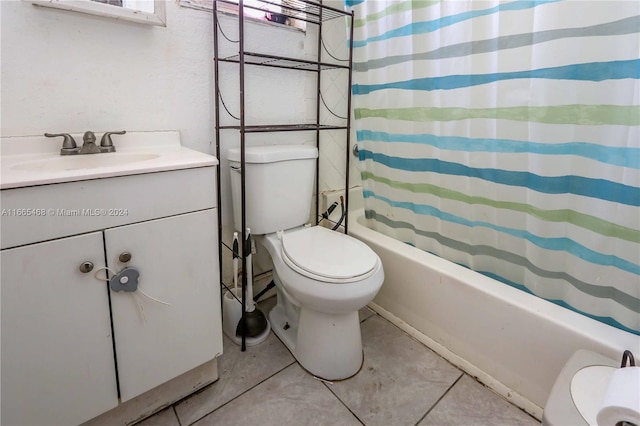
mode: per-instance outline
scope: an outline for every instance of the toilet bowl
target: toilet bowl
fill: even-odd
[[[358,311],[373,299],[382,285],[384,274],[380,259],[368,246],[356,239],[318,226],[314,226],[265,236],[256,240],[267,249],[273,262],[275,283],[278,290],[278,302],[269,315],[273,330],[307,371],[322,379],[339,380],[353,376],[360,370],[363,360]]]
[[[245,203],[245,222],[256,242],[268,252],[273,265],[273,276],[277,291],[277,304],[268,315],[272,329],[306,370],[317,377],[328,380],[341,380],[355,375],[362,367],[363,357],[358,311],[373,299],[382,285],[384,274],[381,260],[367,245],[347,235],[318,226],[303,226],[308,222],[315,177],[315,162],[318,155],[317,147],[300,145],[245,147],[244,191],[242,183],[241,151],[233,148],[228,153],[230,168],[235,228],[241,230],[242,199]]]
[[[613,371],[620,367],[620,361],[616,361],[587,350],[578,350],[567,362],[556,380],[543,411],[542,426],[564,426],[568,425],[579,426],[597,425],[596,416],[604,397],[608,381]]]

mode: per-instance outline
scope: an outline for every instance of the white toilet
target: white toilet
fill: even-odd
[[[277,304],[268,315],[272,328],[302,366],[313,375],[326,380],[341,380],[355,375],[362,366],[363,356],[358,311],[373,299],[382,285],[384,274],[381,260],[367,245],[351,237],[319,226],[303,226],[308,222],[314,184],[315,164],[318,153],[316,147],[300,145],[249,147],[245,149],[245,178],[246,222],[254,239],[267,250],[273,263],[273,274],[277,290]],[[228,155],[231,166],[231,180],[235,227],[241,229],[241,196],[240,149],[230,149]]]
[[[607,388],[607,382],[612,372],[620,367],[620,362],[587,350],[579,350],[569,359],[559,375],[551,391],[544,409],[542,421],[542,426],[597,426],[596,416]]]

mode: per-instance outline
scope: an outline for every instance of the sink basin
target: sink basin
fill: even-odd
[[[147,132],[128,132],[118,138],[117,151],[112,153],[60,155],[60,145],[43,136],[0,137],[0,186],[2,190],[44,185],[160,172],[214,166],[218,164],[217,159],[213,156],[181,146],[179,131],[149,131]],[[82,134],[71,134],[77,140],[82,139]]]
[[[85,169],[93,169],[103,167],[111,167],[155,159],[160,155],[149,153],[119,153],[110,153],[79,155],[61,156],[15,164],[11,168],[15,170],[44,172],[49,171],[53,172],[78,170]]]

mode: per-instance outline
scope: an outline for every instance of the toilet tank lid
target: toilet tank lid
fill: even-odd
[[[270,146],[245,147],[245,163],[268,163],[291,160],[304,159],[314,159],[318,157],[318,151],[315,146],[305,145],[274,145]],[[240,162],[240,148],[233,148],[228,150],[228,160],[234,162]]]

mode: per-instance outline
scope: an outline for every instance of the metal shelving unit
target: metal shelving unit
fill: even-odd
[[[252,52],[244,52],[244,59],[246,65],[255,65],[275,67],[287,69],[303,70],[304,71],[317,72],[318,64],[321,68],[321,70],[336,69],[349,69],[349,67],[336,64],[322,62],[310,61],[286,57],[263,54]],[[239,63],[239,55],[235,55],[228,57],[218,59],[222,62],[226,62]]]
[[[221,159],[220,144],[222,130],[238,130],[240,136],[241,192],[242,209],[241,216],[242,226],[241,241],[246,241],[245,182],[245,135],[249,133],[314,131],[316,135],[316,147],[320,149],[320,133],[324,130],[345,130],[345,206],[344,233],[348,231],[348,204],[350,141],[350,123],[353,47],[353,13],[323,5],[321,0],[290,0],[283,4],[277,4],[267,0],[259,0],[263,6],[245,5],[244,1],[214,0],[213,5],[213,13],[215,112],[216,156]],[[317,73],[316,119],[314,123],[255,125],[246,123],[245,114],[245,74],[247,66],[269,67]],[[273,5],[282,8],[279,14],[317,26],[318,30],[317,57],[316,61],[246,51],[244,39],[245,33],[245,21],[244,10],[248,9],[268,12]],[[348,71],[347,100],[347,114],[344,125],[321,125],[320,118],[322,105],[321,90],[321,72],[334,69],[343,69]],[[220,111],[221,98],[219,64],[222,62],[239,64],[239,82],[240,112],[237,125],[222,125]],[[324,47],[322,39],[322,23],[337,18],[349,18],[349,56],[346,64],[339,64],[322,61],[322,52]],[[238,52],[228,57],[219,57],[220,30],[218,3],[238,6]],[[220,279],[223,289],[222,294],[229,288],[223,281],[223,250],[233,250],[222,241],[222,209],[218,207],[218,220]],[[239,256],[242,262],[242,272],[247,270],[246,260],[251,248],[241,243]],[[319,156],[316,162],[316,217],[319,217]],[[221,170],[219,166],[217,171],[218,199],[218,206],[221,206]],[[247,277],[243,272],[241,307],[246,297]],[[246,349],[246,336],[242,335],[241,343],[242,352]],[[242,322],[246,318],[243,309]]]

